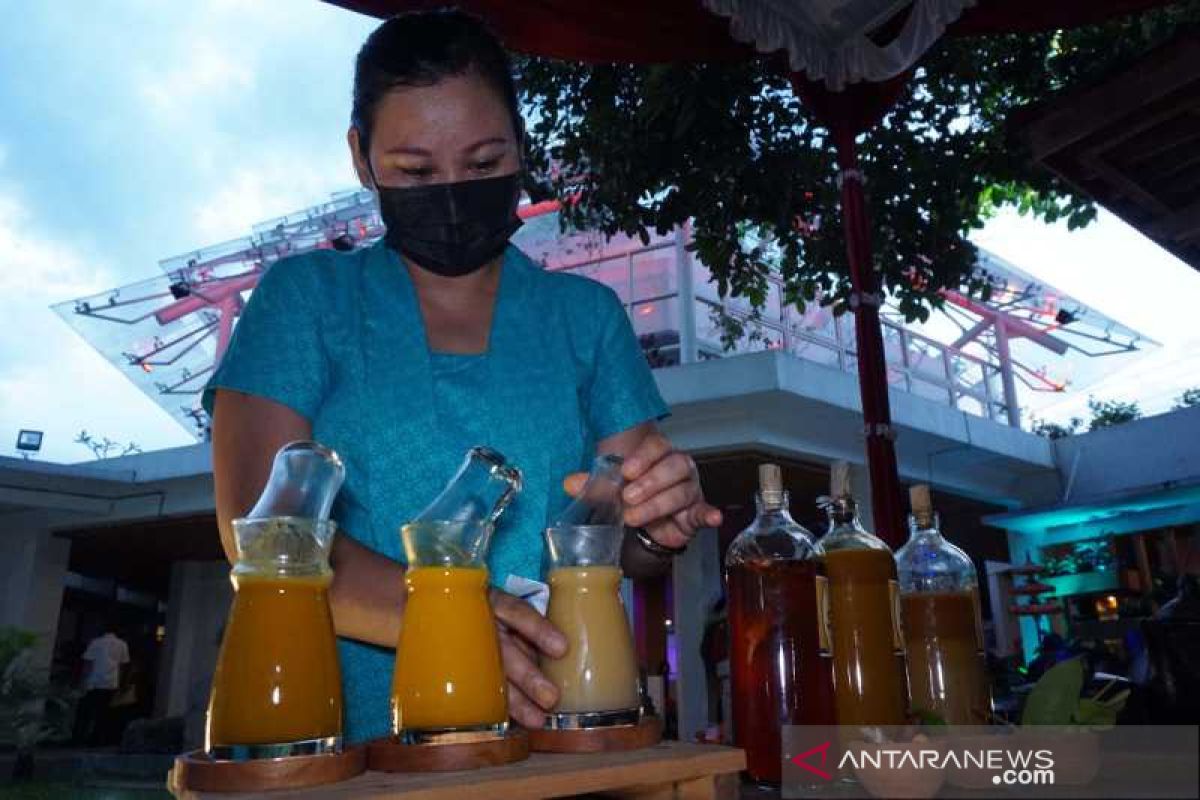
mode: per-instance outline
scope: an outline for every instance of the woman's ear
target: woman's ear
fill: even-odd
[[[362,143],[357,126],[351,125],[347,132],[347,141],[355,171],[361,185],[368,190],[375,190],[375,184],[369,164],[369,154],[363,152]]]

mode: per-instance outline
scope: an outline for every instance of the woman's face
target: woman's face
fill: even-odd
[[[370,160],[378,184],[387,187],[403,187],[456,182],[502,176],[516,172],[520,164],[518,142],[507,107],[496,90],[475,74],[448,77],[431,86],[405,87],[390,91],[377,105],[370,140]],[[348,137],[357,173],[364,186],[371,187],[372,183],[356,129],[352,125]]]

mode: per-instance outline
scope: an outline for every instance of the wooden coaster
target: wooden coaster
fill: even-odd
[[[529,736],[524,729],[511,727],[502,738],[471,742],[406,745],[388,737],[367,743],[367,769],[388,772],[433,772],[467,770],[512,763],[526,759],[529,754]]]
[[[661,740],[663,728],[662,717],[646,716],[636,724],[586,729],[560,729],[556,730],[538,729],[529,731],[530,747],[533,751],[559,753],[589,753],[639,749],[652,746]]]
[[[346,748],[342,753],[329,753],[317,755],[235,761],[214,760],[201,750],[185,753],[176,758],[171,778],[172,785],[182,790],[204,792],[253,792],[276,789],[294,789],[343,781],[362,773],[366,767],[366,748],[360,745]]]

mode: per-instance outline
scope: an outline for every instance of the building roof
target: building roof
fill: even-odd
[[[1200,30],[1191,30],[1154,50],[1133,65],[1101,81],[1033,107],[1014,121],[1019,136],[1030,146],[1032,158],[1096,200],[1193,268],[1200,268],[1200,118]]]
[[[1179,410],[1054,441],[1055,459],[1063,479],[1062,492],[1057,502],[984,518],[986,523],[1017,533],[1052,540],[1070,540],[1109,533],[1128,533],[1200,522],[1200,451],[1194,445],[1200,438],[1200,407]]]

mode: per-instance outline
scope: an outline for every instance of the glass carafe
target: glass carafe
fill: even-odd
[[[508,727],[507,695],[496,627],[488,595],[488,573],[484,560],[496,520],[521,487],[521,473],[494,450],[478,447],[470,450],[455,477],[428,507],[400,530],[407,563],[405,575],[407,598],[397,650],[391,700],[393,732],[405,743],[458,742],[502,736]]]
[[[746,750],[748,776],[760,783],[779,784],[781,780],[781,725],[834,725],[832,665],[827,620],[827,594],[820,561],[821,550],[810,534],[790,516],[788,493],[783,490],[780,467],[772,464],[760,465],[756,519],[732,541],[725,558],[730,623],[732,698],[735,745]]]
[[[589,478],[577,499],[546,530],[549,592],[548,619],[565,634],[569,647],[562,658],[542,657],[541,670],[560,692],[559,702],[545,723],[549,729],[573,729],[637,723],[641,713],[638,665],[627,614],[620,596],[621,571],[620,560],[623,538],[621,457],[606,454],[595,459]]]
[[[918,485],[911,488],[910,540],[896,552],[911,700],[914,711],[930,713],[953,725],[985,725],[990,721],[991,697],[982,632],[976,571],[969,556],[942,536],[937,515],[933,510],[927,485]]]
[[[819,542],[828,583],[830,623],[832,638],[835,701],[839,726],[867,726],[904,725],[907,719],[908,707],[906,668],[899,605],[899,588],[893,553],[883,541],[863,528],[858,518],[856,504],[848,489],[848,466],[835,464],[832,496],[820,500],[829,515],[830,527]]]
[[[294,442],[279,451],[266,489],[249,517],[233,520],[237,557],[231,576],[235,592],[214,675],[207,717],[206,750],[215,759],[269,758],[341,751],[343,730],[341,679],[328,591],[332,576],[328,558],[336,525],[325,517],[344,478],[344,468],[336,453],[314,442]]]

